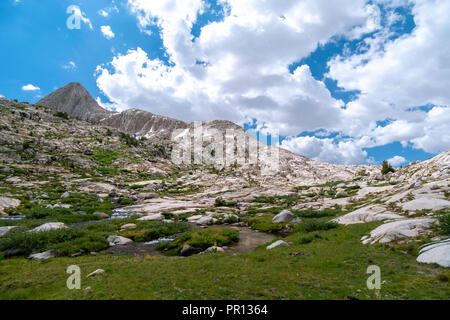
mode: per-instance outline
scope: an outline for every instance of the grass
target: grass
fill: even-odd
[[[273,233],[277,233],[281,232],[286,224],[287,223],[273,223],[272,220],[274,216],[275,215],[268,213],[264,213],[266,214],[245,219],[244,221],[247,222],[252,229],[257,230],[263,232]]]
[[[119,235],[124,237],[129,238],[137,242],[142,242],[154,240],[165,237],[170,236],[188,231],[189,227],[187,223],[182,222],[168,223],[160,221],[136,221],[137,227],[134,229],[122,231]]]
[[[339,226],[337,223],[333,222],[318,220],[313,219],[315,220],[308,220],[301,223],[297,224],[294,225],[294,232],[311,232],[315,231],[328,230],[336,228]]]
[[[159,247],[159,250],[163,251],[170,255],[174,255],[179,254],[183,246],[187,244],[202,251],[214,245],[220,246],[229,246],[239,241],[239,233],[235,230],[224,228],[207,228],[209,229],[195,230],[186,232],[179,236],[175,241],[171,242],[162,242]]]
[[[291,247],[268,250],[262,247],[252,252],[234,256],[226,255],[199,255],[184,259],[151,257],[143,258],[114,255],[84,256],[73,258],[58,258],[43,262],[31,261],[21,258],[6,259],[0,262],[0,299],[201,299],[346,299],[350,298],[367,299],[448,299],[448,281],[450,271],[433,265],[418,264],[415,260],[416,256],[407,254],[397,250],[387,250],[382,247],[365,246],[360,243],[360,238],[379,224],[364,224],[317,232],[322,237],[305,244],[298,244],[294,241],[299,234],[293,235],[286,240],[295,242]],[[368,290],[366,284],[368,276],[365,271],[370,264],[380,266],[383,284],[378,296],[375,291]],[[82,273],[82,290],[68,290],[66,285],[67,275],[66,270],[69,265],[79,265]],[[104,269],[106,274],[86,279],[87,274],[97,269]],[[310,257],[289,255],[297,252],[307,253]],[[92,290],[83,290],[89,286]]]

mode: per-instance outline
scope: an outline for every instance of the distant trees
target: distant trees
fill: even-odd
[[[381,173],[384,175],[390,172],[394,173],[395,171],[395,169],[389,164],[387,160],[384,160],[382,166]]]

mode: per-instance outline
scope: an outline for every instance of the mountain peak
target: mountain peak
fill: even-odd
[[[87,90],[78,82],[72,82],[53,92],[39,101],[37,104],[49,107],[66,113],[73,117],[77,117],[86,120],[100,120],[110,115],[112,113],[104,109],[95,101]]]

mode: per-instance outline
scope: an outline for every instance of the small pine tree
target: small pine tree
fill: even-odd
[[[384,175],[390,172],[394,173],[395,171],[395,169],[389,164],[387,160],[384,160],[382,166],[381,173]]]

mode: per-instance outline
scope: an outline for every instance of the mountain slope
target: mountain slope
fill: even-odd
[[[85,120],[100,120],[112,114],[112,112],[106,110],[99,106],[86,89],[79,83],[73,82],[53,92],[36,103],[38,104],[52,108],[62,112],[66,112],[70,116],[79,118]]]

